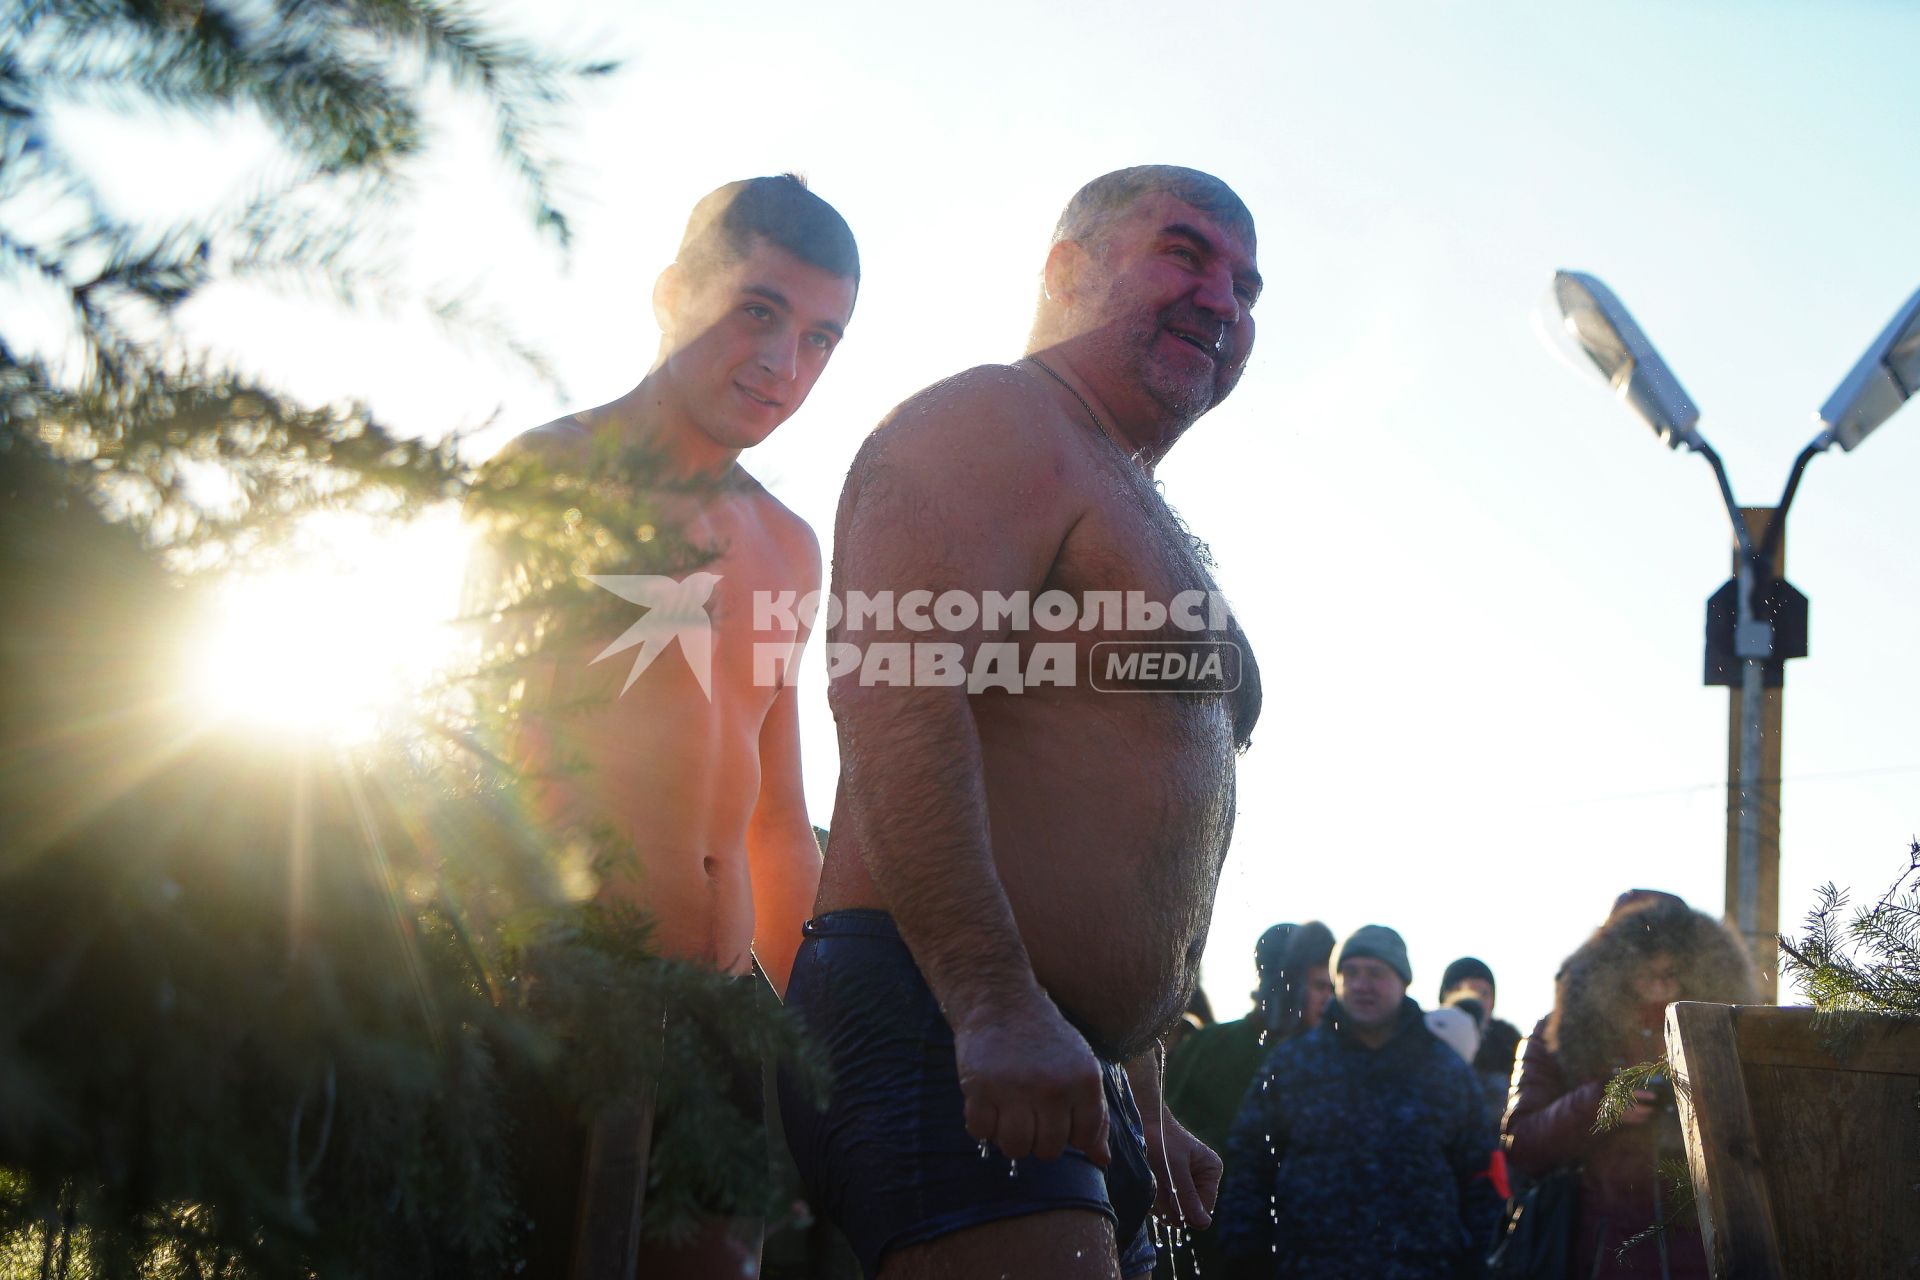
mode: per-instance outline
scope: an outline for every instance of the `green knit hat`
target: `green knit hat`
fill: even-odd
[[[1396,931],[1385,926],[1369,924],[1358,929],[1344,941],[1334,954],[1332,968],[1336,973],[1346,958],[1366,957],[1378,960],[1392,968],[1406,984],[1411,985],[1412,977],[1405,942]]]

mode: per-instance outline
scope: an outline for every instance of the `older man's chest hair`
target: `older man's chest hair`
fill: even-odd
[[[1113,687],[1113,681],[1095,682],[1102,646],[1109,657],[1115,645],[1232,645],[1240,674],[1224,700],[1238,742],[1244,742],[1258,713],[1258,676],[1250,646],[1238,620],[1226,612],[1225,602],[1197,540],[1181,523],[1146,477],[1100,460],[1089,465],[1085,480],[1090,506],[1066,538],[1043,586],[1073,596],[1080,612],[1071,632],[1031,634],[1029,641],[1072,642],[1077,646],[1077,682],[1083,687]],[[1176,616],[1171,607],[1183,593],[1197,593],[1206,599],[1197,612]],[[1219,695],[1175,694],[1180,701],[1222,701]],[[1159,607],[1142,610],[1142,601]],[[1158,621],[1143,629],[1142,621]]]
[[[1097,993],[1070,979],[1052,989],[1103,1053],[1131,1053],[1177,1013],[1197,968],[1234,812],[1235,695],[1116,688],[1089,676],[1111,642],[1157,645],[1243,642],[1236,626],[1211,626],[1203,604],[1196,630],[1175,623],[1170,608],[1181,592],[1214,593],[1216,586],[1190,537],[1143,479],[1137,484],[1095,450],[1079,477],[1084,509],[1057,553],[1042,588],[1072,596],[1079,614],[1071,629],[1026,632],[1022,645],[1071,643],[1078,661],[1074,687],[1029,689],[1020,699],[982,699],[988,750],[1020,733],[1045,732],[1071,759],[1054,759],[1036,774],[988,768],[999,785],[1023,794],[1032,786],[1053,787],[1045,803],[1047,878],[1021,884],[1072,903],[1071,920],[1052,920],[1077,940],[1073,959],[1041,945],[1052,976],[1086,969],[1088,955],[1099,956]],[[1160,625],[1140,630],[1127,609],[1129,599],[1159,605]],[[995,787],[988,801],[997,809],[1025,804]]]

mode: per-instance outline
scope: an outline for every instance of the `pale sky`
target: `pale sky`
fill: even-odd
[[[464,284],[551,357],[567,388],[561,399],[496,355],[404,322],[350,321],[230,291],[188,317],[200,332],[310,395],[359,397],[406,429],[434,435],[497,415],[503,432],[619,395],[643,374],[657,339],[646,298],[694,199],[727,179],[797,168],[850,219],[866,276],[850,333],[809,403],[746,463],[827,540],[841,478],[861,438],[891,406],[935,378],[1020,353],[1050,225],[1074,188],[1110,168],[1155,161],[1207,168],[1237,187],[1258,219],[1265,290],[1253,362],[1237,394],[1193,430],[1162,469],[1167,496],[1212,548],[1266,676],[1266,713],[1240,766],[1241,812],[1205,963],[1205,985],[1223,1017],[1243,1011],[1255,936],[1279,919],[1389,924],[1406,935],[1423,1004],[1450,958],[1473,952],[1499,975],[1499,1013],[1527,1026],[1550,1006],[1552,972],[1627,886],[1667,888],[1716,913],[1722,906],[1727,695],[1700,683],[1704,599],[1729,574],[1727,522],[1705,462],[1665,452],[1624,408],[1550,359],[1528,322],[1556,267],[1591,271],[1615,288],[1694,397],[1743,502],[1773,503],[1819,405],[1920,279],[1920,167],[1913,164],[1920,9],[1895,3],[1466,2],[971,5],[941,13],[902,4],[621,4],[497,5],[506,20],[627,68],[588,93],[556,138],[578,241],[569,262],[535,242],[488,174],[486,140],[457,127],[419,194],[405,260],[419,279]],[[1853,454],[1817,458],[1793,510],[1788,576],[1812,598],[1811,652],[1787,677],[1781,924],[1792,929],[1825,880],[1876,896],[1901,868],[1920,815],[1914,547],[1920,546],[1920,408],[1908,408]],[[96,120],[74,123],[93,146],[123,145],[118,192],[141,208],[178,198],[180,156],[200,179],[259,152],[244,128],[210,142],[152,128],[133,146]],[[806,785],[817,823],[828,822],[837,759],[816,646],[806,688]]]

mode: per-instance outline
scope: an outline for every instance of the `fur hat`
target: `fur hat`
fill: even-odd
[[[1619,1064],[1620,1045],[1635,1029],[1642,1014],[1636,982],[1646,962],[1659,955],[1671,955],[1681,1000],[1744,1004],[1757,998],[1757,977],[1744,943],[1726,924],[1662,893],[1616,913],[1564,962],[1556,982],[1555,1006],[1545,1025],[1545,1045],[1556,1054],[1570,1081],[1580,1082],[1608,1077]]]

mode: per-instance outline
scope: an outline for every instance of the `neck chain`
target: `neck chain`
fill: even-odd
[[[1035,355],[1029,355],[1024,358],[1037,367],[1069,392],[1080,405],[1101,435],[1105,438],[1131,462],[1145,472],[1148,468],[1141,458],[1140,450],[1128,450],[1100,419],[1084,396],[1048,364]]]

